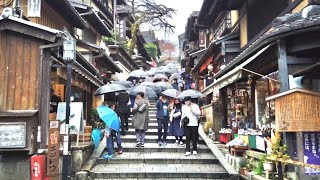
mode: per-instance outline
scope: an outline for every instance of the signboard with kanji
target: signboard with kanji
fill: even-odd
[[[304,151],[304,162],[310,164],[320,165],[320,132],[305,132],[303,133]],[[305,174],[320,174],[320,170],[318,169],[314,169],[305,167]]]
[[[47,162],[47,174],[48,176],[52,176],[59,175],[59,166],[60,148],[60,121],[58,120],[51,120],[49,123],[48,147]]]

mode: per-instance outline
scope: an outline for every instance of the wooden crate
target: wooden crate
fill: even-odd
[[[275,109],[276,131],[285,132],[297,132],[302,131],[306,132],[315,131],[320,131],[320,93],[315,92],[301,89],[295,89],[270,97],[266,99],[267,101],[271,100],[275,100]]]

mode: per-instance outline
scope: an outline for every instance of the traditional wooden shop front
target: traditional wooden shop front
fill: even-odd
[[[65,79],[64,64],[60,57],[63,57],[57,53],[62,51],[61,37],[63,32],[11,16],[7,18],[0,18],[0,65],[1,73],[0,77],[1,81],[0,90],[0,113],[1,135],[0,149],[1,153],[5,155],[1,164],[3,172],[0,176],[0,180],[10,177],[14,179],[23,179],[29,176],[30,169],[29,162],[30,155],[37,153],[38,149],[47,147],[47,141],[50,100],[51,74],[51,69],[60,69],[52,72],[59,72],[61,79]],[[87,62],[82,59],[79,54],[73,68],[73,83],[74,87],[78,87],[88,94],[88,100],[92,95],[93,89],[103,84],[97,77],[98,72],[92,74],[92,69],[89,68]],[[15,169],[20,169],[19,172],[9,173]],[[91,107],[91,103],[85,107]],[[11,170],[11,166],[16,167]],[[8,166],[9,161],[12,165]],[[58,81],[59,84],[63,81]],[[14,156],[11,155],[14,151]]]
[[[320,41],[318,43],[320,27],[320,18],[318,14],[314,16],[306,19],[302,18],[290,23],[285,23],[274,27],[264,34],[250,45],[239,55],[227,65],[227,67],[216,74],[214,83],[208,87],[202,92],[206,95],[216,90],[219,91],[221,111],[225,116],[222,121],[225,126],[229,115],[228,102],[238,91],[237,85],[250,86],[244,92],[248,93],[247,97],[252,99],[247,104],[251,104],[251,108],[247,107],[239,106],[239,111],[247,111],[248,116],[251,112],[253,116],[253,129],[257,125],[265,125],[270,128],[275,123],[275,130],[279,129],[279,118],[276,114],[284,108],[288,108],[291,103],[282,103],[281,107],[273,101],[267,102],[266,97],[298,87],[320,92],[319,83],[319,77],[314,75],[317,71],[312,71],[317,65],[319,55]],[[315,127],[311,130],[301,126],[300,129],[293,130],[285,133],[284,140],[289,147],[289,154],[292,159],[297,159],[301,162],[305,161],[304,157],[314,148],[315,154],[318,154],[317,143],[311,145],[305,146],[308,143],[315,142],[310,140],[311,136],[316,136],[320,130]],[[298,175],[299,179],[310,179],[315,176],[318,171],[312,171],[308,170],[303,167],[297,166],[299,170]],[[309,110],[309,114],[318,114],[319,109],[315,106],[310,106]],[[319,160],[309,161],[318,164]],[[288,110],[285,115],[292,116]],[[238,110],[236,101],[235,108],[234,112]],[[304,133],[307,133],[307,139],[304,139]],[[292,76],[301,76],[293,79]],[[264,117],[268,120],[263,122]],[[295,106],[291,108],[301,108]],[[236,92],[231,90],[235,88]],[[228,95],[231,95],[229,99]]]

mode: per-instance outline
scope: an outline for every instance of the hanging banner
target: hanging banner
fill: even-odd
[[[309,164],[320,165],[320,132],[305,132],[303,133],[304,151],[304,162]],[[320,170],[319,169],[305,168],[305,174],[309,174],[312,175],[316,174],[320,174]]]
[[[30,17],[41,17],[41,0],[28,0],[28,5],[27,16]]]

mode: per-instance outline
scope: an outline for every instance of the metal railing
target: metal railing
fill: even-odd
[[[224,17],[222,21],[216,29],[214,33],[214,39],[216,39],[222,36],[222,35],[226,30],[230,30],[232,28],[231,19],[231,12],[228,12],[225,17]]]

